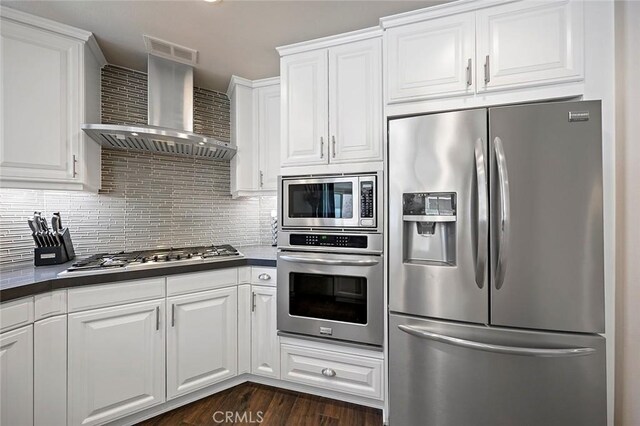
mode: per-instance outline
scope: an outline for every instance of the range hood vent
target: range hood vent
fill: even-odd
[[[82,130],[95,141],[106,148],[160,153],[181,156],[198,157],[219,160],[230,160],[236,153],[236,149],[228,142],[221,141],[214,138],[193,133],[193,65],[197,57],[197,51],[145,36],[145,42],[149,51],[154,53],[148,55],[148,126],[133,125],[85,124],[81,126]],[[161,57],[156,55],[162,52]]]

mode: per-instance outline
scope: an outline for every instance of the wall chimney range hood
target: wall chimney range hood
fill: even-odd
[[[193,133],[193,65],[196,59],[196,51],[145,36],[145,42],[150,53],[148,57],[148,125],[83,124],[81,128],[91,138],[106,148],[142,151],[219,160],[230,160],[236,153],[236,148],[229,143],[214,138]]]

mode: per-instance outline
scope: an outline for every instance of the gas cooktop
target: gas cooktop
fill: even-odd
[[[141,251],[97,254],[77,261],[69,268],[58,275],[76,275],[115,272],[167,266],[174,266],[178,264],[206,263],[225,260],[245,258],[242,254],[230,245],[204,246],[161,249]]]

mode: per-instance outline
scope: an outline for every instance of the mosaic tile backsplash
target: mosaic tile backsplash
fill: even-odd
[[[70,191],[0,189],[0,269],[33,261],[33,242],[25,220],[37,209],[49,218],[53,212],[61,211],[64,226],[69,226],[77,255],[84,256],[100,252],[124,250],[128,251],[146,248],[228,243],[234,245],[271,244],[270,214],[276,207],[276,198],[272,196],[238,199],[232,199],[230,195],[230,166],[228,162],[136,152],[109,150],[102,149],[102,188],[98,194]],[[103,68],[102,91],[103,123],[120,124],[146,123],[146,74],[112,66]],[[225,94],[204,89],[194,88],[194,125],[197,132],[229,141],[229,101]]]

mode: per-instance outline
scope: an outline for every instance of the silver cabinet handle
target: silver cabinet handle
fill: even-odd
[[[72,170],[74,179],[77,175],[76,166],[77,162],[76,155],[73,155],[72,161],[73,171]]]
[[[324,376],[329,377],[335,377],[336,375],[336,371],[330,368],[325,368],[321,371]]]
[[[466,81],[467,86],[471,86],[472,82],[472,60],[470,57],[467,62],[466,73],[467,80]]]
[[[484,80],[485,84],[489,83],[490,81],[490,56],[488,55],[486,55],[484,67]]]
[[[324,158],[324,141],[322,136],[320,137],[321,149],[321,154],[320,158]]]
[[[336,156],[336,143],[335,136],[332,136],[332,157],[335,158]]]
[[[500,190],[500,202],[501,220],[498,228],[499,238],[497,259],[495,275],[495,287],[499,290],[503,285],[506,272],[508,247],[510,228],[510,204],[509,181],[507,169],[506,159],[502,142],[497,136],[494,140],[494,145],[498,174],[498,178]]]
[[[278,258],[287,261],[302,263],[315,264],[327,265],[346,266],[371,266],[376,265],[380,262],[376,260],[338,260],[330,259],[314,258],[294,256],[287,255],[283,255]]]
[[[172,304],[171,307],[171,326],[174,327],[175,325],[175,304]]]
[[[158,306],[157,305],[155,310],[156,312],[156,330],[158,331],[160,328],[160,307]]]
[[[477,182],[478,216],[477,221],[476,251],[475,280],[479,288],[483,288],[485,277],[485,269],[487,261],[488,235],[488,194],[486,168],[483,139],[477,138],[474,151],[475,159]]]
[[[267,281],[271,279],[271,276],[269,274],[265,273],[261,273],[258,277],[259,280]]]
[[[261,189],[264,185],[264,175],[263,171],[260,171],[259,174],[259,185]]]
[[[594,353],[595,349],[587,347],[579,348],[536,348],[498,345],[468,340],[431,332],[417,327],[406,325],[397,325],[400,330],[414,336],[466,348],[490,352],[512,355],[519,355],[539,357],[558,357],[579,356],[588,355]]]
[[[254,292],[252,292],[252,305],[251,312],[255,312],[256,304],[256,293]]]

